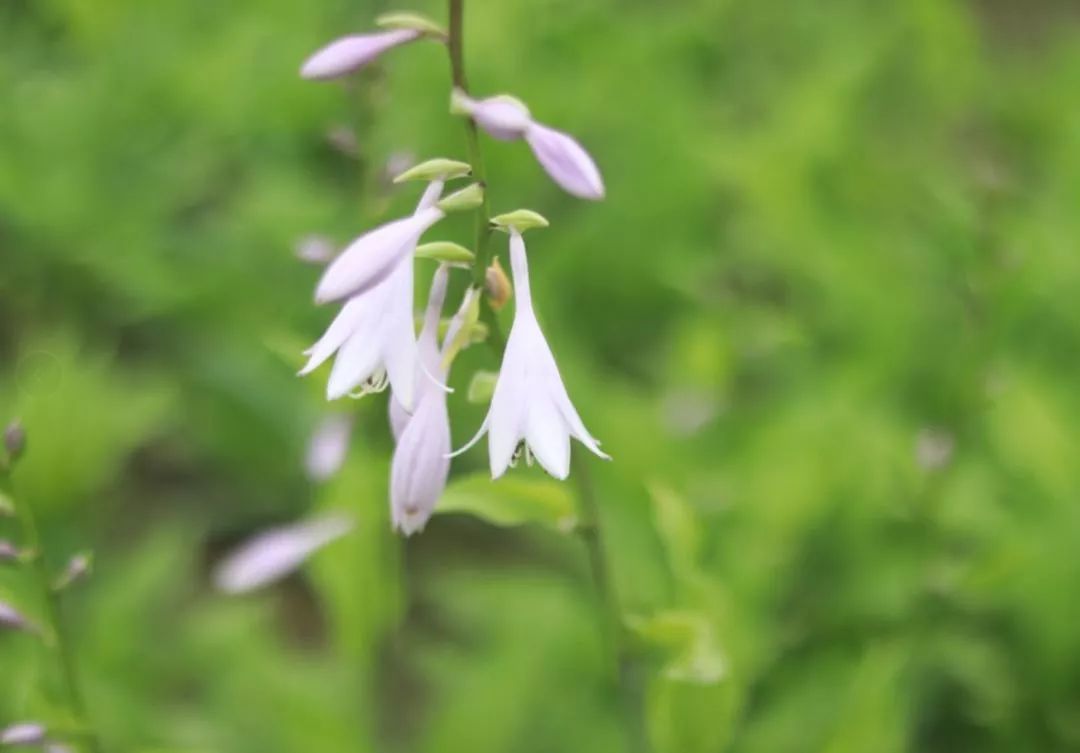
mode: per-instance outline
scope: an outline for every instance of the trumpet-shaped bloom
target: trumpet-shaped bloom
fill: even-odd
[[[308,350],[309,360],[299,375],[307,375],[337,352],[337,357],[328,382],[327,399],[339,399],[365,384],[379,390],[388,380],[398,400],[408,407],[413,407],[416,381],[417,350],[413,316],[413,265],[411,257],[419,236],[418,232],[397,247],[392,258],[389,276],[364,292],[352,296],[320,339]],[[420,200],[413,218],[431,211],[440,212],[433,206],[442,192],[443,180],[431,181]]]
[[[231,594],[246,593],[276,582],[297,569],[318,550],[349,532],[354,524],[350,519],[341,515],[332,515],[323,518],[273,529],[260,534],[243,544],[228,556],[215,570],[214,583],[219,590]]]
[[[539,162],[554,182],[570,194],[583,199],[598,200],[604,198],[605,190],[601,174],[588,152],[570,135],[536,122],[525,105],[512,97],[497,96],[479,100],[473,99],[460,90],[455,90],[453,102],[455,109],[467,114],[486,132],[493,137],[502,140],[525,139]]]
[[[416,29],[396,29],[368,34],[347,36],[334,41],[317,51],[305,61],[301,69],[301,76],[306,79],[321,80],[333,79],[347,75],[370,63],[386,51],[393,48],[420,39],[421,33]]]
[[[390,419],[397,444],[392,462],[390,491],[391,513],[394,528],[409,536],[424,527],[446,485],[450,466],[450,431],[445,392],[438,386],[417,376],[419,386],[415,411],[410,415],[396,399],[391,400]],[[445,376],[437,343],[437,329],[447,286],[448,268],[442,264],[434,277],[419,343],[419,357],[427,373],[442,380]]]
[[[605,459],[611,458],[600,450],[598,441],[588,432],[569,398],[551,351],[537,321],[531,298],[525,245],[520,233],[511,228],[510,256],[517,301],[514,320],[504,353],[502,365],[488,414],[476,436],[454,455],[463,452],[477,442],[485,432],[489,434],[489,459],[492,478],[499,478],[514,461],[521,446],[553,477],[565,480],[570,470],[570,437],[576,438],[595,454]]]

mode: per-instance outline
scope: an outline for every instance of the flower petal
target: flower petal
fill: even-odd
[[[417,377],[418,354],[413,313],[413,303],[414,285],[413,281],[414,267],[413,260],[409,258],[401,261],[388,282],[387,298],[382,302],[384,327],[379,334],[381,343],[382,357],[393,393],[407,411],[415,406]]]
[[[367,292],[388,277],[402,259],[410,255],[421,235],[445,215],[437,207],[428,207],[411,216],[388,223],[358,238],[343,251],[325,271],[316,289],[316,302],[323,303]]]
[[[251,591],[273,583],[297,569],[317,550],[350,531],[353,524],[350,519],[342,515],[331,515],[323,518],[273,529],[258,535],[227,556],[215,570],[214,581],[217,588],[225,593],[236,594]]]
[[[424,527],[445,487],[449,472],[450,430],[445,398],[442,392],[428,390],[419,404],[415,414],[403,431],[394,454],[391,470],[391,510],[394,527],[406,535],[411,535]]]
[[[324,334],[307,352],[310,360],[297,375],[305,376],[317,368],[336,352],[353,333],[365,317],[370,314],[369,307],[364,304],[368,297],[358,297],[350,300],[344,305]]]
[[[562,480],[568,476],[570,468],[570,449],[568,429],[559,412],[546,395],[536,395],[531,397],[526,426],[526,442],[541,465],[550,475],[557,479]]]
[[[330,43],[316,52],[305,61],[300,72],[303,78],[314,80],[323,80],[337,78],[353,72],[371,62],[384,52],[392,48],[418,39],[421,32],[411,29],[399,29],[362,35],[352,35],[341,38]]]
[[[526,358],[528,357],[527,350],[531,343],[523,342],[520,328],[515,323],[507,342],[499,377],[491,403],[487,421],[489,432],[489,461],[492,478],[496,479],[503,475],[508,467],[515,451],[525,432],[525,423],[530,397]]]
[[[595,163],[587,152],[577,141],[567,134],[534,122],[525,133],[525,137],[541,165],[553,180],[568,193],[583,199],[598,200],[604,197],[605,191],[601,175]]]
[[[374,374],[379,365],[380,342],[366,332],[358,332],[353,334],[341,349],[336,359],[327,384],[327,400],[335,400],[345,396]]]

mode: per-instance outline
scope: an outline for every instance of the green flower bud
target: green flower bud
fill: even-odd
[[[471,165],[464,162],[442,158],[434,158],[426,161],[412,167],[398,175],[393,180],[394,184],[415,180],[431,181],[436,180],[448,180],[470,175],[472,171]]]
[[[474,209],[482,205],[484,194],[483,187],[477,182],[440,200],[436,205],[441,210],[447,213]]]
[[[431,259],[452,264],[471,264],[475,257],[472,251],[459,244],[445,241],[440,241],[419,245],[415,251],[415,257],[420,258]]]
[[[548,227],[549,221],[541,215],[531,210],[525,209],[521,209],[496,216],[491,220],[491,224],[498,229],[506,231],[513,229],[520,233],[530,229]]]
[[[388,12],[377,17],[374,24],[380,28],[393,29],[408,29],[417,31],[429,36],[443,38],[447,36],[445,30],[432,20],[420,14],[412,12]]]

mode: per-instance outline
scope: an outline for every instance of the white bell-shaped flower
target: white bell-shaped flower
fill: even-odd
[[[527,457],[534,457],[551,476],[562,480],[568,476],[570,467],[570,438],[577,438],[591,451],[602,458],[610,459],[599,447],[599,443],[587,430],[569,398],[554,358],[537,320],[531,298],[525,244],[519,232],[510,227],[510,257],[516,296],[515,318],[507,341],[500,372],[488,413],[477,435],[453,455],[464,452],[487,432],[489,436],[489,458],[492,478],[500,478],[523,450]]]

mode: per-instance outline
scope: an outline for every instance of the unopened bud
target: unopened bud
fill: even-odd
[[[485,291],[492,309],[496,311],[500,310],[512,297],[513,289],[511,281],[501,266],[499,261],[496,257],[492,263],[485,271]]]
[[[446,213],[475,209],[483,204],[484,191],[482,185],[474,183],[438,201],[436,206],[441,210]]]
[[[533,228],[544,228],[549,226],[548,220],[538,213],[527,209],[521,209],[499,215],[491,219],[491,224],[498,229],[506,231],[513,229],[520,233]]]
[[[377,17],[375,21],[376,26],[387,29],[407,29],[417,31],[429,36],[442,38],[446,36],[445,30],[432,20],[420,14],[412,12],[388,12]]]
[[[430,181],[437,180],[448,180],[467,176],[472,173],[471,165],[465,162],[443,158],[433,158],[405,170],[394,177],[393,183],[401,183],[416,180]]]
[[[26,434],[21,422],[16,420],[10,424],[5,428],[3,438],[4,442],[4,446],[10,458],[14,460],[24,453],[26,442]]]
[[[446,241],[440,241],[423,244],[417,247],[414,253],[415,258],[425,258],[457,265],[466,265],[471,264],[475,257],[472,251],[459,244]]]
[[[36,722],[21,722],[9,726],[0,731],[0,746],[14,747],[27,746],[25,747],[39,746],[45,742],[46,732],[44,725]]]
[[[65,589],[89,575],[92,569],[92,554],[88,552],[82,552],[72,556],[65,569],[56,580],[53,586],[54,590],[60,591]]]

